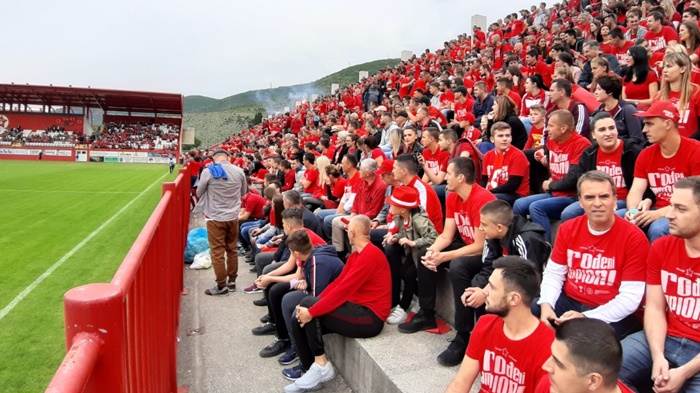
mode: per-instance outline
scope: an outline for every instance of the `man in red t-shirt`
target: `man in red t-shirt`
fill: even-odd
[[[668,46],[678,43],[678,33],[671,27],[663,25],[665,18],[663,14],[655,11],[650,13],[647,18],[649,31],[644,35],[644,40],[648,42],[649,49],[652,53],[650,60],[650,64],[654,65],[658,61],[662,61],[663,57]]]
[[[290,161],[286,160],[282,160],[280,163],[280,167],[284,175],[285,180],[281,190],[285,191],[293,189],[294,185],[296,181],[296,172],[292,168]]]
[[[620,375],[622,380],[642,391],[653,382],[655,392],[697,392],[700,388],[700,260],[696,245],[700,243],[700,177],[691,177],[679,180],[671,196],[671,208],[666,214],[670,223],[670,236],[663,237],[652,244],[647,262],[646,279],[646,300],[643,331],[628,337],[622,343],[624,357]]]
[[[467,349],[458,373],[448,387],[445,393],[455,393],[468,392],[480,374],[480,392],[487,393],[514,392],[534,392],[537,386],[547,381],[547,374],[542,367],[551,355],[549,347],[554,339],[554,331],[531,314],[530,307],[539,290],[539,275],[535,266],[525,259],[515,256],[505,256],[494,261],[493,265],[494,269],[484,290],[487,315],[480,318],[475,326]],[[469,300],[465,293],[462,297],[465,303]]]
[[[613,329],[601,320],[592,319],[574,319],[564,322],[557,328],[554,341],[551,345],[551,356],[543,366],[549,377],[534,391],[538,393],[633,393],[633,391],[622,382],[618,380],[620,367],[623,362],[623,348]]]
[[[529,163],[524,153],[520,150],[512,146],[511,126],[504,122],[495,122],[491,129],[491,141],[496,147],[484,155],[484,170],[480,181],[481,185],[494,194],[497,198],[508,202],[511,206],[517,199],[528,195],[530,190],[529,177]]]
[[[474,323],[476,309],[482,309],[483,302],[463,304],[460,298],[466,288],[482,287],[472,280],[483,268],[482,257],[485,239],[483,232],[478,230],[480,223],[480,209],[487,203],[496,199],[491,193],[475,183],[476,178],[474,162],[466,157],[458,157],[451,160],[447,170],[447,188],[449,192],[446,203],[446,218],[443,232],[427,250],[422,262],[418,267],[418,291],[420,310],[411,320],[398,326],[399,332],[410,333],[436,328],[435,311],[437,276],[437,269],[450,266],[448,272],[452,284],[455,307],[455,326],[457,336],[447,349],[438,356],[438,363],[447,366],[454,366],[462,361]]]
[[[303,194],[302,196],[307,197],[313,195],[318,187],[318,181],[319,173],[315,166],[315,160],[316,156],[312,153],[304,153],[303,164],[305,168],[304,174],[300,182],[303,187]],[[305,194],[310,194],[308,195],[304,195]]]
[[[565,222],[560,227],[551,257],[543,276],[541,296],[533,308],[533,314],[540,317],[542,321],[555,325],[569,319],[586,317],[599,319],[611,325],[621,338],[641,330],[640,321],[633,314],[638,310],[644,294],[645,268],[649,248],[649,244],[642,231],[616,214],[616,188],[613,180],[608,174],[595,170],[583,174],[579,180],[579,201],[586,214]]]
[[[535,74],[540,74],[544,83],[546,87],[550,86],[552,81],[552,77],[550,69],[543,61],[538,60],[539,52],[535,49],[528,50],[525,58],[526,72],[527,74],[524,76],[531,76]]]
[[[535,154],[535,159],[541,164],[549,168],[550,179],[543,181],[542,188],[546,193],[532,195],[517,200],[512,207],[515,214],[525,217],[529,214],[532,220],[545,228],[547,240],[551,241],[551,227],[550,220],[560,220],[561,213],[564,209],[576,200],[576,190],[560,182],[567,174],[570,166],[577,164],[583,151],[591,145],[590,141],[576,132],[574,118],[569,110],[556,110],[550,114],[547,130],[548,134],[548,148],[549,156],[545,156],[545,148],[539,149]]]
[[[645,112],[641,112],[635,115],[644,119],[644,127],[643,131],[652,145],[640,153],[635,164],[634,179],[627,198],[627,211],[625,218],[646,230],[650,243],[669,233],[669,227],[668,220],[665,216],[670,209],[670,197],[676,182],[681,178],[700,175],[700,142],[680,136],[678,128],[679,114],[676,106],[669,102],[657,101]],[[655,202],[648,198],[644,198],[643,193],[649,186],[656,197]]]
[[[436,192],[438,188],[442,188],[442,193],[444,196],[444,181],[450,154],[439,147],[439,139],[440,131],[435,128],[429,128],[421,134],[421,143],[424,147],[423,152],[418,156],[419,164],[423,167],[424,173],[422,180],[426,183],[431,185]]]
[[[462,86],[456,86],[453,91],[455,98],[452,108],[454,114],[454,118],[451,124],[457,124],[465,119],[468,114],[472,113],[473,103],[474,105],[474,99],[468,93],[466,87]]]
[[[417,172],[418,166],[413,156],[405,154],[397,156],[394,162],[393,173],[395,179],[403,185],[415,188],[419,194],[419,200],[420,204],[426,211],[429,219],[433,224],[438,233],[442,233],[443,229],[443,218],[442,207],[435,191],[432,187],[418,177]]]

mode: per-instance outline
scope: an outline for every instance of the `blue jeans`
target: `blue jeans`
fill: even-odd
[[[323,209],[314,213],[322,222],[323,230],[324,234],[321,234],[324,239],[331,239],[332,229],[332,222],[334,218],[341,216],[346,216],[350,214],[347,213],[336,214],[336,209]]]
[[[263,220],[257,220],[255,221],[250,221],[240,224],[239,233],[239,240],[242,245],[246,248],[251,247],[250,239],[250,235],[249,231],[253,229],[259,228],[263,222]]]
[[[626,338],[622,341],[623,355],[622,368],[618,378],[635,391],[644,391],[652,386],[651,375],[653,363],[648,342],[645,333],[641,331]],[[676,368],[687,363],[700,353],[700,343],[684,338],[666,336],[664,347],[664,356],[669,363],[669,368]],[[700,373],[688,379],[679,391],[690,393],[700,393]]]
[[[652,243],[659,238],[668,235],[670,232],[668,219],[665,217],[663,217],[653,222],[645,228],[641,228],[646,234],[651,244]],[[624,217],[627,211],[626,209],[619,209],[616,213]]]
[[[489,151],[494,149],[495,147],[496,146],[492,143],[490,142],[482,142],[478,145],[478,149],[484,154],[485,154]]]
[[[643,327],[642,323],[633,315],[630,315],[625,318],[617,322],[611,323],[609,325],[614,328],[618,337],[623,338],[640,331]],[[568,311],[584,312],[596,308],[584,305],[581,303],[566,296],[563,291],[562,291],[556,303],[553,308],[556,315],[560,316]],[[539,318],[541,314],[541,306],[536,303],[540,300],[538,296],[533,302],[531,306],[531,310],[534,315]]]
[[[578,201],[576,201],[568,206],[562,211],[561,216],[561,223],[566,221],[577,217],[586,214]],[[620,210],[626,207],[626,200],[617,200],[617,207],[616,214],[620,216],[620,217],[624,217],[624,213],[620,214]]]
[[[559,220],[564,209],[577,200],[575,196],[559,197],[554,197],[550,193],[538,194],[518,199],[513,206],[513,213],[525,217],[529,213],[532,221],[541,225],[546,231],[546,239],[551,242],[551,227],[550,220]]]
[[[502,200],[508,202],[512,207],[516,200],[517,200],[521,198],[521,196],[517,194],[513,193],[495,193],[494,195],[497,199]]]

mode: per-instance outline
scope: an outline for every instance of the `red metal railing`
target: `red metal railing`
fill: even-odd
[[[64,295],[65,327],[67,354],[47,389],[50,393],[71,393],[94,392],[106,393],[177,392],[176,362],[177,340],[181,290],[183,285],[183,257],[189,221],[189,202],[190,180],[185,169],[181,169],[174,183],[163,183],[162,198],[129,251],[110,283],[87,284],[70,290]]]

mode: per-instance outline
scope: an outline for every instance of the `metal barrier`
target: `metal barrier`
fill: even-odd
[[[65,329],[67,353],[46,391],[53,393],[71,393],[94,392],[108,393],[177,392],[176,359],[181,290],[183,286],[183,258],[189,221],[189,204],[190,178],[185,169],[181,169],[175,181],[162,186],[162,198],[129,251],[110,283],[87,284],[70,290],[64,295]]]

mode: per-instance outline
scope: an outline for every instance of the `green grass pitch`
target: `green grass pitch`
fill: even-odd
[[[5,308],[13,299],[43,273],[106,221],[155,182],[155,184],[112,222],[68,259],[0,321],[0,392],[24,393],[44,391],[65,354],[62,297],[67,290],[88,283],[109,281],[160,199],[162,182],[174,180],[176,173],[168,174],[168,165],[87,163],[69,163],[29,161],[0,161],[0,310]]]

